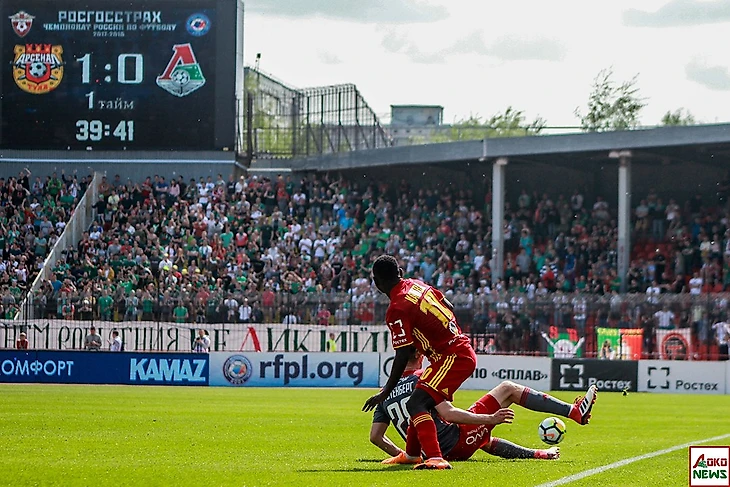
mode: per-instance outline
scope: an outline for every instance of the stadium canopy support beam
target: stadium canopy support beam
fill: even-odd
[[[492,261],[491,266],[492,284],[495,285],[499,279],[503,278],[504,266],[504,234],[503,229],[505,202],[505,175],[508,162],[508,158],[498,158],[493,164],[492,191]]]
[[[630,151],[610,151],[609,158],[618,160],[618,237],[617,246],[618,268],[618,275],[621,281],[620,292],[625,293],[628,287],[627,278],[630,263],[631,243],[631,163],[632,155]]]

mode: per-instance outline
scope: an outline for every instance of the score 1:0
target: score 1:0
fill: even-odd
[[[117,62],[117,81],[121,84],[140,84],[143,80],[143,58],[142,54],[134,53],[123,53],[118,55]],[[82,83],[85,84],[91,83],[91,53],[86,53],[85,55],[75,60],[82,64]],[[130,79],[127,72],[127,59],[134,59],[134,77]]]

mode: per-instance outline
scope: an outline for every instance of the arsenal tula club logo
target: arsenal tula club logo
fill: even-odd
[[[23,38],[29,33],[33,23],[34,16],[32,16],[23,11],[20,11],[15,14],[9,17],[14,31],[19,37]]]
[[[45,94],[55,89],[61,82],[64,72],[62,57],[63,49],[61,45],[41,44],[27,44],[25,45],[16,45],[14,49],[13,78],[18,87],[25,92],[33,94]]]
[[[178,97],[184,97],[198,89],[204,85],[206,81],[199,65],[193,52],[191,44],[188,43],[184,44],[178,44],[173,46],[173,55],[163,73],[156,78],[157,85],[168,92]]]

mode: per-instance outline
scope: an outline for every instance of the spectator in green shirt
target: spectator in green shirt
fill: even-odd
[[[225,248],[229,248],[234,236],[233,232],[231,231],[229,226],[226,226],[225,232],[221,233],[220,238],[222,243]]]
[[[186,323],[189,317],[189,313],[187,307],[183,306],[182,302],[178,302],[178,305],[174,308],[173,313],[174,318],[176,323]]]
[[[113,303],[113,299],[109,296],[109,292],[106,288],[102,292],[102,296],[98,300],[99,315],[101,320],[105,320],[106,321],[111,320],[112,315]]]
[[[51,178],[46,185],[46,189],[49,195],[50,195],[54,198],[59,195],[62,185],[62,181],[58,178],[56,173],[54,172]]]
[[[150,291],[145,290],[142,296],[142,321],[152,321],[154,318],[153,314],[154,312],[154,299]]]

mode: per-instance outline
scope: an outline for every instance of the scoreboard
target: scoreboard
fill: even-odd
[[[239,0],[2,0],[0,10],[1,68],[0,85],[0,149],[34,150],[233,150],[235,137],[236,94],[237,74],[237,17]]]

